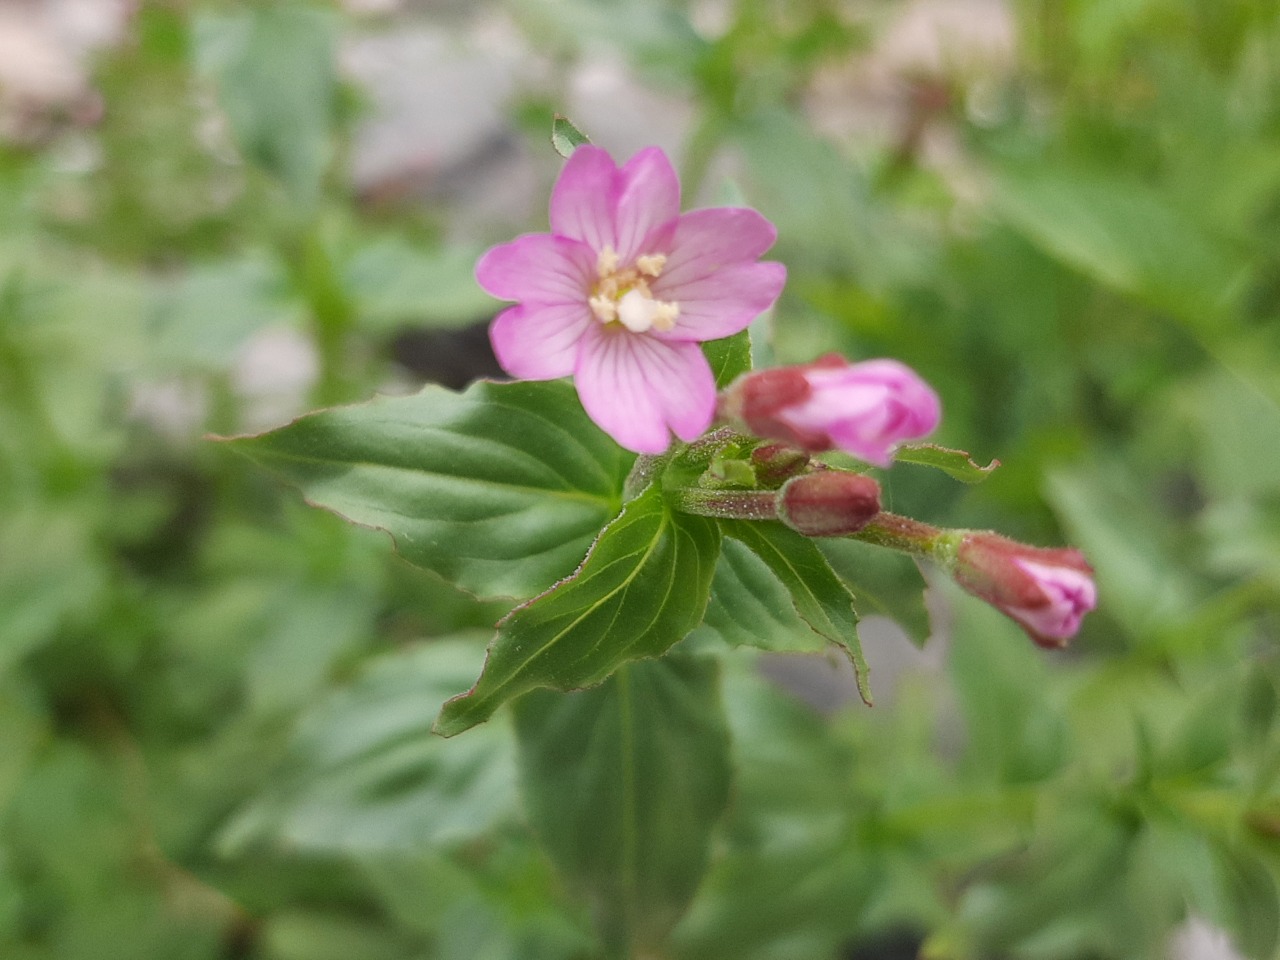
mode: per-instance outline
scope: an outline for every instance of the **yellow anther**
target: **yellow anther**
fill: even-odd
[[[608,277],[616,271],[619,263],[619,255],[611,246],[607,245],[598,253],[597,269],[598,275],[601,279]]]
[[[589,299],[588,303],[596,318],[603,323],[608,323],[617,319],[617,302],[609,296],[594,296]]]
[[[674,302],[658,302],[653,317],[652,328],[660,332],[667,332],[674,328],[679,315],[679,304]]]
[[[643,255],[637,258],[636,263],[636,267],[640,273],[655,278],[659,276],[666,263],[668,257],[664,254],[659,253],[657,254]]]

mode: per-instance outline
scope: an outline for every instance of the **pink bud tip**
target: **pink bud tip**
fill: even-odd
[[[856,533],[880,512],[880,486],[873,478],[864,475],[835,470],[821,470],[790,479],[779,490],[776,503],[779,518],[793,530],[810,537],[841,536]]]
[[[1092,568],[1078,550],[1067,548],[1045,549],[1024,545],[992,533],[972,533],[961,540],[953,573],[956,580],[966,591],[985,600],[1018,623],[1038,645],[1051,648],[1063,647],[1078,630],[1084,615],[1096,606],[1097,594]]]
[[[807,365],[777,368],[744,375],[727,390],[721,404],[721,414],[740,423],[754,435],[777,439],[812,452],[838,448],[874,465],[889,466],[897,444],[926,436],[936,428],[940,418],[940,403],[934,391],[911,369],[894,360],[882,359],[850,364],[834,354]]]

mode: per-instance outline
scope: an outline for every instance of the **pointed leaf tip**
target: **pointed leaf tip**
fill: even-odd
[[[566,159],[571,155],[578,146],[590,144],[590,138],[583,133],[566,117],[557,113],[553,119],[551,139],[552,146],[560,156]]]
[[[986,466],[981,466],[971,458],[970,453],[929,443],[905,444],[898,448],[895,454],[895,461],[932,467],[940,470],[957,480],[969,484],[974,484],[984,481],[1000,464],[999,460],[994,459]]]

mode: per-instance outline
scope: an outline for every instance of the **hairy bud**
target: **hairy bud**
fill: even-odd
[[[864,475],[836,470],[821,470],[789,479],[777,493],[776,500],[778,518],[793,530],[810,537],[842,536],[858,532],[880,512],[880,486],[873,478]]]
[[[959,585],[972,594],[988,602],[1018,623],[1038,645],[1051,648],[1063,647],[1078,630],[1084,615],[1096,606],[1097,594],[1092,568],[1079,551],[1071,548],[1043,549],[1021,544],[993,533],[966,531],[959,540],[952,574]]]

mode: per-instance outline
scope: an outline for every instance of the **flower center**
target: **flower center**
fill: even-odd
[[[594,314],[602,324],[619,323],[631,332],[642,333],[652,329],[663,333],[672,329],[679,314],[679,304],[654,299],[648,282],[660,276],[667,259],[665,254],[658,253],[642,255],[636,258],[634,265],[619,270],[619,254],[608,245],[598,255],[597,267],[598,281],[588,302]]]

